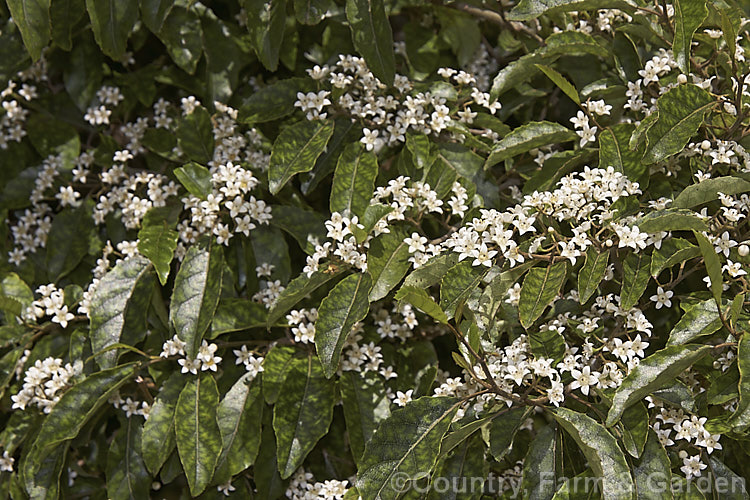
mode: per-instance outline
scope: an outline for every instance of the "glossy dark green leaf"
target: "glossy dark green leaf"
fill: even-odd
[[[21,466],[20,480],[24,481],[23,490],[15,497],[23,499],[28,498],[34,500],[52,498],[58,498],[60,487],[60,478],[67,458],[69,447],[68,443],[62,443],[48,449],[45,455],[39,457],[28,454]]]
[[[598,251],[592,247],[588,247],[584,265],[578,273],[578,282],[579,302],[584,305],[596,291],[599,285],[606,273],[609,255],[607,251],[602,252]]]
[[[194,74],[203,51],[202,28],[200,20],[196,13],[192,10],[176,4],[166,16],[157,35],[166,48],[168,53],[176,65],[188,74]]]
[[[295,112],[296,93],[313,89],[309,88],[309,82],[302,78],[292,78],[278,81],[261,88],[250,96],[239,109],[238,121],[254,124],[280,119]]]
[[[623,310],[628,310],[636,305],[647,287],[650,279],[650,259],[648,255],[643,252],[636,253],[629,253],[624,261],[623,268],[623,280],[620,298],[620,305]]]
[[[267,320],[267,325],[271,326],[300,301],[307,297],[314,291],[340,274],[343,270],[339,268],[337,269],[328,268],[317,271],[308,277],[306,273],[302,273],[291,281],[278,297],[269,310]]]
[[[429,294],[423,289],[412,286],[404,285],[399,289],[394,298],[396,300],[408,303],[424,313],[430,316],[437,321],[444,324],[448,322],[446,314]]]
[[[143,461],[147,468],[153,475],[157,474],[167,460],[174,449],[176,444],[174,428],[175,422],[174,418],[175,410],[179,396],[187,380],[184,374],[177,372],[171,375],[163,384],[151,407],[149,418],[144,422],[141,443]]]
[[[739,398],[739,379],[740,375],[736,365],[733,365],[725,372],[714,378],[711,382],[706,392],[706,400],[708,404],[715,405],[724,404],[731,400]]]
[[[352,371],[348,371],[343,373],[339,383],[343,404],[343,408],[352,455],[357,463],[358,463],[364,451],[365,445],[370,439],[380,423],[390,415],[390,400],[386,392],[386,388],[382,378],[372,373],[362,374]]]
[[[391,27],[385,9],[383,0],[346,0],[346,14],[352,35],[352,40],[355,48],[364,58],[370,71],[382,82],[389,86],[393,83],[395,74],[395,60],[393,46],[393,37]]]
[[[485,164],[486,169],[507,159],[529,151],[532,149],[551,144],[556,144],[574,140],[578,137],[573,131],[557,123],[545,121],[527,123],[515,129],[494,145],[492,151]]]
[[[318,309],[318,317],[315,327],[315,343],[318,356],[321,362],[326,377],[331,378],[338,368],[340,354],[345,341],[356,323],[363,320],[369,310],[368,296],[372,286],[372,281],[368,273],[357,273],[346,277],[336,285],[321,303]]]
[[[600,424],[586,415],[564,408],[558,408],[553,411],[553,415],[566,432],[572,436],[588,460],[588,464],[597,476],[602,478],[602,488],[603,498],[608,500],[623,499],[631,500],[635,493],[635,489],[627,462],[614,437]]]
[[[276,438],[278,470],[282,478],[287,478],[295,472],[319,440],[327,433],[333,417],[333,407],[335,403],[335,390],[334,381],[326,379],[322,367],[314,356],[309,356],[305,359],[298,359],[293,362],[274,407],[273,416],[273,426]]]
[[[159,33],[167,17],[174,6],[175,2],[168,0],[140,0],[141,19],[146,26],[154,33]]]
[[[366,151],[363,145],[359,142],[348,145],[344,150],[339,158],[334,174],[329,207],[332,212],[337,212],[349,217],[355,215],[361,218],[370,202],[374,189],[375,179],[378,173],[377,157],[371,152]]]
[[[553,68],[539,64],[535,64],[536,68],[541,71],[574,102],[580,106],[580,98],[576,89],[567,79]]]
[[[170,270],[170,266],[177,244],[178,235],[177,231],[170,229],[165,220],[159,225],[143,225],[141,229],[138,233],[138,251],[152,262],[157,273],[159,280],[162,285],[166,283]]]
[[[332,122],[324,121],[320,122],[304,120],[285,128],[279,135],[273,145],[268,173],[269,189],[273,195],[278,193],[285,184],[297,173],[310,171],[314,166],[317,159],[324,150],[333,132],[334,126]]]
[[[628,10],[633,8],[633,4],[624,0],[521,0],[507,15],[509,20],[518,21],[529,21],[549,12],[560,12],[605,9],[610,8]]]
[[[445,274],[458,263],[458,253],[449,252],[431,258],[423,265],[409,273],[404,282],[404,286],[414,286],[418,288],[428,288],[440,282]]]
[[[50,40],[50,0],[7,0],[7,4],[14,22],[17,25],[20,32],[25,46],[33,61],[39,60],[43,48],[46,47]]]
[[[720,192],[726,195],[732,195],[750,191],[750,182],[744,179],[737,177],[726,176],[703,180],[698,183],[689,185],[682,191],[678,194],[673,203],[673,207],[680,208],[691,208],[718,199],[718,193]]]
[[[260,61],[268,70],[273,71],[277,70],[284,32],[286,0],[243,0],[242,4],[247,16],[246,21],[252,45]]]
[[[195,244],[189,248],[176,276],[170,306],[170,322],[174,327],[178,337],[186,343],[185,351],[190,358],[195,358],[204,334],[208,327],[218,304],[222,283],[223,251],[220,247],[203,242]]]
[[[213,128],[211,122],[211,118],[207,110],[202,107],[196,107],[193,112],[180,118],[177,124],[176,135],[180,149],[188,158],[201,164],[207,164],[213,157],[214,143]]]
[[[72,35],[77,23],[84,17],[86,13],[84,0],[57,0],[51,2],[49,12],[51,27],[51,33],[53,42],[64,50],[69,51],[72,49]]]
[[[86,0],[86,5],[95,39],[104,54],[116,61],[122,60],[127,48],[127,42],[139,16],[138,2],[124,2],[117,0]]]
[[[621,418],[620,424],[620,428],[622,432],[622,442],[626,452],[635,458],[639,458],[643,452],[645,447],[649,428],[649,415],[644,405],[640,403],[636,403],[625,410]]]
[[[427,495],[427,500],[473,500],[479,498],[483,490],[483,485],[478,479],[487,476],[489,465],[485,459],[486,447],[479,436],[473,436],[457,446],[450,455],[438,461],[435,470],[435,477],[443,478],[439,484],[456,484],[456,488],[449,488],[445,491],[435,483],[435,487],[430,489]]]
[[[489,429],[489,449],[492,456],[499,462],[511,451],[514,438],[528,417],[530,412],[527,408],[518,407],[503,411],[501,415],[493,419]]]
[[[260,392],[261,388],[260,381],[254,381],[252,373],[246,373],[235,383],[220,403],[216,412],[216,416],[222,440],[222,450],[218,462],[217,469],[226,463],[230,476],[241,472],[254,463],[260,445],[262,412],[264,405]]]
[[[680,231],[687,230],[706,231],[708,228],[704,221],[694,212],[690,210],[675,208],[666,209],[650,212],[636,221],[636,224],[642,232],[655,233],[662,231]]]
[[[293,346],[276,345],[269,351],[264,360],[264,375],[262,378],[263,396],[267,404],[275,404],[294,359],[295,350]]]
[[[708,461],[709,467],[714,478],[714,483],[716,490],[722,499],[731,500],[740,500],[748,498],[749,495],[746,486],[746,479],[736,473],[728,467],[715,456],[711,456]]]
[[[705,335],[709,335],[716,332],[723,326],[720,318],[715,300],[711,299],[696,304],[687,309],[679,321],[672,330],[669,335],[668,345],[676,345],[688,343],[697,338]]]
[[[521,290],[518,306],[520,323],[528,329],[542,314],[547,307],[557,297],[566,278],[567,265],[564,261],[541,267],[532,268],[525,277]]]
[[[373,436],[367,443],[360,463],[356,486],[363,498],[379,498],[383,500],[395,500],[402,493],[398,488],[403,482],[393,480],[394,476],[400,479],[414,480],[428,475],[434,465],[439,452],[441,442],[458,407],[458,402],[455,398],[433,397],[422,397],[393,412],[390,417],[382,422]]]
[[[192,194],[204,200],[212,190],[211,179],[211,174],[207,168],[194,162],[191,162],[181,167],[174,169],[174,174],[183,186]]]
[[[145,336],[146,319],[154,280],[153,266],[146,258],[135,256],[120,262],[102,278],[95,290],[90,307],[90,337],[92,349],[95,354],[114,344],[121,343],[133,345]],[[115,365],[118,355],[117,351],[112,350],[101,354],[95,359],[101,368],[110,368]]]
[[[564,337],[554,328],[548,329],[531,329],[528,334],[529,340],[529,346],[533,354],[539,358],[547,358],[557,361],[562,360],[566,350],[566,345]]]
[[[298,207],[286,205],[272,205],[272,217],[270,224],[283,230],[295,238],[301,249],[308,254],[314,253],[315,249],[314,241],[321,242],[325,240],[327,232],[325,225],[326,217],[318,213],[311,210],[305,210]]]
[[[635,128],[632,124],[617,124],[610,127],[604,128],[598,136],[599,146],[599,167],[605,169],[612,166],[616,171],[624,173],[631,181],[635,181],[641,183],[641,188],[648,184],[648,167],[641,162],[641,155],[637,152],[630,150],[629,145],[629,140]]]
[[[464,260],[451,268],[446,272],[440,281],[440,301],[439,305],[449,319],[453,318],[471,293],[476,290],[486,272],[486,268],[483,266],[474,268],[469,260]]]
[[[91,216],[91,208],[86,204],[81,204],[78,208],[66,209],[55,216],[47,240],[47,248],[46,265],[51,280],[56,281],[65,276],[75,269],[88,252],[90,235],[94,230],[94,222]]]
[[[528,493],[530,498],[544,499],[548,500],[552,498],[556,490],[555,471],[555,461],[557,444],[555,428],[549,425],[542,428],[535,436],[525,456],[521,486],[522,490]]]
[[[714,247],[704,235],[694,231],[694,235],[698,242],[710,282],[710,288],[713,296],[717,304],[721,304],[721,298],[723,291],[723,276],[720,259],[714,249]]]
[[[639,461],[633,470],[633,474],[638,500],[664,500],[673,499],[670,489],[671,481],[671,466],[668,456],[657,435],[653,430],[648,430],[646,443]]]
[[[136,417],[123,419],[124,424],[118,431],[107,453],[106,477],[107,481],[107,497],[112,500],[131,499],[136,500],[149,497],[150,488],[150,477],[141,457],[142,435],[142,428]]]
[[[123,384],[132,379],[137,367],[137,363],[130,363],[119,367],[103,370],[89,376],[76,384],[63,395],[54,407],[36,434],[36,439],[30,452],[35,457],[32,462],[32,468],[37,470],[46,454],[60,444],[76,437],[81,430],[93,416],[119,388]]]
[[[223,334],[253,328],[266,327],[267,323],[267,310],[263,305],[246,299],[228,298],[221,299],[213,317],[210,330],[208,337],[213,338]]]
[[[367,256],[368,270],[372,277],[373,283],[369,298],[372,303],[383,298],[403,279],[410,267],[408,245],[404,241],[408,234],[401,226],[393,226],[388,233],[382,234],[371,241]]]
[[[203,492],[210,482],[222,447],[222,439],[216,419],[219,400],[219,395],[217,387],[212,375],[203,372],[198,376],[191,377],[187,382],[181,392],[175,410],[175,429],[177,449],[186,475],[191,495],[196,496]]]
[[[334,4],[329,0],[295,0],[294,5],[296,16],[299,23],[307,25],[313,25],[317,24],[324,19],[329,10]]]
[[[737,363],[740,375],[739,384],[739,400],[736,411],[730,417],[727,423],[734,429],[738,431],[744,431],[750,424],[750,339],[743,335],[740,339],[738,344]]]
[[[682,238],[669,238],[662,242],[661,248],[655,249],[652,253],[650,272],[653,277],[658,277],[660,273],[666,269],[690,259],[701,255],[699,247]]]
[[[609,428],[618,421],[625,409],[653,392],[670,384],[673,379],[710,351],[710,346],[688,345],[671,346],[658,351],[644,358],[625,378],[614,394],[612,405],[607,416],[606,424]]]
[[[657,101],[657,117],[646,133],[647,141],[647,147],[642,160],[648,164],[658,162],[681,151],[703,122],[705,114],[715,103],[713,97],[706,91],[695,85],[687,84],[677,86],[660,96]]]
[[[680,70],[686,75],[690,73],[690,63],[692,39],[696,31],[701,25],[707,16],[708,13],[705,1],[699,0],[676,0],[674,4],[674,37],[672,45],[675,59]]]

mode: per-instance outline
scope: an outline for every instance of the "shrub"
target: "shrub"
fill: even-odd
[[[747,498],[750,352],[747,272],[750,172],[745,12],[730,0],[631,1],[387,2],[381,0],[225,1],[8,0],[0,36],[2,92],[0,204],[4,215],[0,285],[0,492],[12,499],[194,497],[386,499],[407,498]]]

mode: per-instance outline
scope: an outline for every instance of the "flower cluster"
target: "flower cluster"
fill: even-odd
[[[285,493],[286,497],[292,500],[343,500],[348,490],[348,481],[328,480],[321,482],[314,481],[314,477],[312,473],[306,471],[301,467],[292,477]]]
[[[218,365],[223,358],[215,355],[218,347],[214,342],[210,344],[204,339],[198,350],[196,357],[193,359],[187,356],[184,349],[186,344],[176,335],[171,339],[166,340],[163,345],[160,357],[167,358],[174,356],[182,356],[178,361],[182,373],[189,373],[196,375],[200,371],[217,371]]]
[[[58,358],[49,357],[42,360],[36,360],[33,366],[29,367],[24,374],[24,383],[22,388],[17,394],[10,396],[13,403],[12,408],[24,410],[29,406],[36,406],[46,413],[50,413],[52,409],[60,399],[63,393],[72,383],[74,378],[81,374],[83,369],[83,363],[79,361],[72,365]]]

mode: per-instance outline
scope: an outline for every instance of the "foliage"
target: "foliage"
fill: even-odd
[[[159,498],[432,499],[531,498],[536,499],[749,498],[742,479],[750,477],[750,287],[745,266],[750,266],[750,149],[748,18],[736,0],[510,0],[501,2],[381,0],[138,0],[7,0],[0,9],[0,211],[0,485],[1,498]]]

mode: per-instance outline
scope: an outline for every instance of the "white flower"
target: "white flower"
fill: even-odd
[[[412,396],[413,390],[409,390],[405,392],[397,391],[396,396],[393,402],[402,407],[406,405],[408,402],[412,401]]]
[[[7,449],[0,458],[0,472],[13,472],[13,467],[15,460],[12,456],[11,457]]]
[[[582,394],[587,395],[589,394],[589,388],[598,385],[599,373],[597,372],[591,372],[591,367],[587,366],[580,371],[576,369],[571,370],[571,374],[574,379],[570,386],[573,389],[580,388]]]
[[[727,259],[727,264],[723,266],[723,271],[727,271],[730,276],[735,278],[740,276],[747,275],[747,272],[742,268],[742,264],[739,262],[733,262],[729,259]]]
[[[679,468],[685,475],[688,480],[692,477],[697,477],[701,476],[701,471],[705,469],[707,465],[702,463],[700,459],[700,455],[688,456],[686,451],[682,450],[679,454],[683,461],[683,466]]]
[[[359,141],[366,146],[367,151],[378,150],[382,144],[382,139],[378,138],[379,132],[378,130],[371,130],[364,127],[363,132],[364,136]]]
[[[662,287],[658,286],[656,294],[651,296],[650,300],[656,303],[654,308],[659,309],[665,306],[668,308],[672,305],[670,298],[675,294],[671,291],[664,291]]]
[[[231,483],[231,479],[224,483],[217,486],[217,490],[222,493],[226,496],[229,496],[231,491],[232,493],[236,489]]]
[[[59,200],[62,206],[77,206],[81,203],[77,200],[81,195],[70,186],[61,186],[59,193],[55,197]]]

